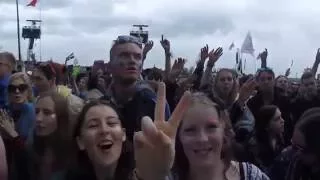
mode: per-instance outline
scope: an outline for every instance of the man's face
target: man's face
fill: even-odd
[[[303,82],[301,83],[301,87],[304,93],[305,93],[311,96],[316,94],[316,90],[317,91],[315,79],[313,77],[309,77],[311,78],[304,79],[300,82]]]
[[[40,70],[36,69],[33,73],[31,78],[34,86],[38,89],[39,92],[44,92],[49,90],[52,84],[52,82],[45,77],[45,76]]]
[[[8,60],[4,58],[0,58],[0,77],[2,77],[8,74],[11,74],[11,65]]]
[[[266,72],[261,72],[258,78],[259,86],[260,90],[266,91],[271,90],[272,90],[274,83],[274,77],[272,73]]]
[[[120,44],[115,46],[113,50],[113,57],[111,57],[110,65],[110,70],[113,76],[113,77],[126,81],[132,82],[136,81],[139,77],[141,73],[142,67],[142,50],[140,47],[133,43],[126,43],[124,44]]]

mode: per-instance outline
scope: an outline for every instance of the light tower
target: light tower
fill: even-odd
[[[37,26],[37,23],[43,22],[40,20],[27,20],[27,21],[32,23],[32,25],[30,26],[24,26],[22,30],[22,37],[25,39],[29,39],[29,43],[27,53],[27,60],[29,63],[31,59],[35,64],[36,58],[35,60],[35,56],[33,52],[33,49],[35,41],[36,40],[41,38],[41,30],[40,26]]]
[[[144,43],[144,44],[148,42],[148,37],[149,33],[148,35],[149,32],[142,29],[150,26],[146,25],[133,25],[133,27],[137,27],[139,28],[138,30],[134,30],[130,31],[130,35],[133,36],[137,37],[141,39],[142,43]]]

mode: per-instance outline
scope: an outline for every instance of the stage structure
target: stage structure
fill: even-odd
[[[134,25],[132,26],[138,28],[138,30],[134,30],[130,31],[130,35],[133,36],[137,37],[141,39],[142,43],[144,43],[144,44],[148,42],[148,40],[149,32],[144,30],[143,28],[146,28],[150,26],[147,25]]]
[[[29,43],[27,53],[27,61],[29,64],[31,60],[34,63],[36,63],[36,60],[35,55],[33,51],[34,45],[36,40],[41,38],[41,26],[36,24],[42,22],[41,20],[27,20],[27,22],[31,22],[33,24],[30,26],[24,26],[22,29],[22,37],[25,39],[29,39]]]

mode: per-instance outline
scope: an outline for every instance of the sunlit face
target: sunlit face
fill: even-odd
[[[185,154],[189,162],[190,166],[199,166],[201,167],[206,166],[210,166],[220,160],[223,143],[224,129],[224,124],[220,122],[216,109],[207,105],[197,104],[189,109],[186,113],[178,135],[182,145]]]
[[[232,91],[232,89],[234,82],[233,77],[231,72],[226,71],[222,71],[219,73],[217,84],[218,89],[219,87],[220,92],[228,94]]]
[[[55,104],[51,97],[44,97],[40,99],[39,99],[37,103],[36,104],[36,123],[35,132],[37,136],[47,136],[55,132],[57,128],[58,125],[57,120],[57,116],[55,110]]]
[[[44,92],[49,90],[52,83],[53,82],[50,82],[40,70],[36,69],[32,74],[32,78],[31,78],[34,85],[37,89],[40,92]]]
[[[77,137],[78,145],[81,150],[85,150],[87,153],[89,158],[94,165],[105,167],[106,166],[115,165],[120,157],[122,151],[122,147],[123,143],[126,139],[124,129],[122,129],[121,123],[117,114],[113,109],[108,106],[104,105],[99,105],[90,108],[85,116],[84,122],[81,128],[80,136]]]
[[[25,83],[25,82],[22,78],[19,78],[12,80],[10,84],[8,85],[8,89],[9,99],[10,103],[16,104],[20,104],[25,103],[28,99],[28,91],[29,85]]]
[[[282,89],[288,89],[289,83],[287,78],[285,77],[282,77],[278,78],[276,83],[276,87],[278,87]]]
[[[292,139],[292,146],[294,150],[298,153],[301,158],[302,162],[307,165],[311,166],[317,163],[317,156],[311,152],[310,151],[306,145],[305,141],[305,137],[304,136],[299,129],[295,128]]]
[[[127,43],[123,44],[120,44],[115,46],[113,52],[113,57],[110,63],[110,70],[113,76],[113,77],[117,77],[123,80],[128,81],[136,81],[140,76],[142,68],[142,49],[137,45],[133,43]]]
[[[273,73],[267,72],[261,72],[258,78],[259,87],[261,90],[265,90],[267,91],[272,89],[274,84],[274,78],[272,74]]]
[[[283,133],[284,131],[284,121],[282,117],[281,113],[279,109],[277,109],[274,116],[270,121],[269,123],[268,130],[275,134],[279,135]]]

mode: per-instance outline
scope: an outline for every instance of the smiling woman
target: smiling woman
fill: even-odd
[[[121,123],[119,116],[113,105],[103,101],[94,101],[85,105],[85,106],[79,116],[75,130],[74,137],[74,141],[76,141],[78,148],[78,162],[76,167],[68,172],[65,179],[70,180],[80,180],[84,179],[101,180],[107,179],[122,180],[130,179],[130,174],[133,170],[133,156],[129,153],[133,151],[127,151],[129,147],[126,141],[126,135]]]
[[[192,97],[192,101],[191,105],[184,115],[183,121],[178,130],[176,144],[176,153],[173,180],[182,180],[187,179],[191,180],[208,179],[235,180],[268,180],[270,179],[254,165],[247,163],[240,163],[232,160],[231,146],[232,144],[234,135],[231,124],[229,120],[228,114],[224,106],[215,102],[218,102],[202,93],[195,93]]]

